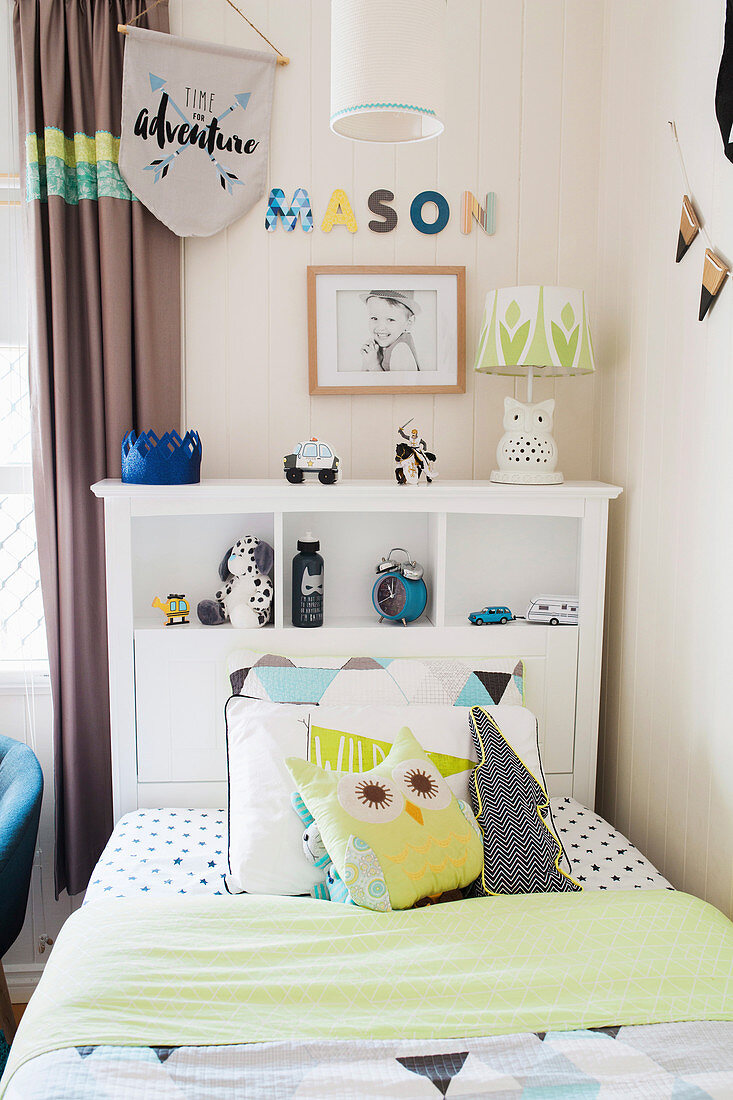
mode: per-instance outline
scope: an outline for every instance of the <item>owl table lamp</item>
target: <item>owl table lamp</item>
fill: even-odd
[[[553,398],[532,405],[534,377],[567,376],[594,372],[594,358],[584,295],[582,290],[551,286],[520,286],[489,291],[486,298],[484,317],[474,366],[477,372],[527,376],[527,404],[506,396],[503,426],[505,431],[497,447],[498,469],[491,472],[491,481],[514,484],[551,484],[563,482],[563,474],[556,470],[558,452],[552,433],[555,402]]]

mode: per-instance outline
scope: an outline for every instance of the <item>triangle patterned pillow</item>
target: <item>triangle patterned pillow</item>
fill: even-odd
[[[472,657],[444,658],[435,657],[409,658],[295,656],[239,650],[229,655],[228,668],[233,694],[279,702],[326,705],[403,704],[443,704],[461,706],[510,704],[522,705],[524,700],[524,664],[522,660]]]

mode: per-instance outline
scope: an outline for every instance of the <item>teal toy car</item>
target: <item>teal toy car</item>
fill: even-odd
[[[475,625],[484,625],[492,623],[499,623],[503,624],[516,619],[508,607],[496,605],[485,607],[479,611],[470,613],[468,617],[469,621]]]

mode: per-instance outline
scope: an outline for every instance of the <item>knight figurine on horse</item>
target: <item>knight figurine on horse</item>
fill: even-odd
[[[399,438],[396,444],[395,459],[395,474],[398,484],[418,484],[420,478],[424,472],[427,483],[431,483],[438,475],[433,465],[436,461],[436,455],[432,452],[427,450],[427,445],[415,426],[409,432],[405,430],[414,418],[412,418],[397,429]]]

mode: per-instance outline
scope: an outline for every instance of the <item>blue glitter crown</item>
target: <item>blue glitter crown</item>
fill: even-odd
[[[193,484],[199,482],[202,453],[201,439],[198,432],[189,430],[182,439],[176,431],[164,433],[160,439],[153,431],[141,432],[138,437],[132,429],[124,437],[121,447],[122,481],[127,483],[160,485]]]

